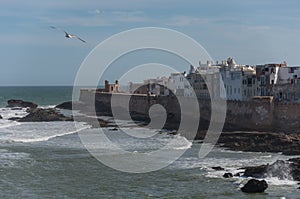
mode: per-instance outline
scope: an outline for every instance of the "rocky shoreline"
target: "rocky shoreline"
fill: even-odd
[[[267,152],[278,153],[280,152],[285,155],[300,155],[300,134],[286,134],[282,133],[262,132],[225,132],[221,134],[221,135],[218,141],[218,145],[226,148],[233,151],[256,152]]]
[[[289,134],[269,132],[257,132],[235,131],[233,132],[223,132],[219,138],[218,142],[218,146],[234,151],[255,152],[263,152],[282,153],[285,155],[300,155],[300,134]],[[234,176],[248,177],[261,179],[269,176],[276,177],[283,179],[291,178],[296,181],[300,181],[300,158],[292,158],[287,161],[279,160],[271,164],[241,168],[245,172],[236,174],[228,173],[224,173],[223,178],[231,178]],[[34,103],[28,102],[24,102],[21,100],[10,100],[7,107],[11,108],[26,107],[28,114],[22,118],[10,118],[11,120],[15,120],[21,122],[40,122],[63,121],[73,121],[73,117],[68,117],[59,112],[60,109],[65,109],[70,110],[78,108],[85,105],[80,103],[65,102],[53,108],[44,109],[40,108]],[[103,127],[112,127],[112,130],[117,130],[118,126],[113,122],[102,119],[91,120],[90,117],[84,116],[76,116],[76,121],[80,121],[85,122],[92,126],[92,128]],[[241,190],[248,193],[259,192],[263,192],[268,186],[265,181],[253,180],[249,180]],[[200,130],[195,138],[200,140],[204,138],[206,131]],[[222,170],[226,170],[220,166],[213,167],[213,169],[221,171]],[[103,112],[99,114],[109,116],[109,113]],[[170,123],[169,126],[173,129],[176,125]]]
[[[218,141],[218,146],[234,151],[255,152],[270,152],[277,153],[281,152],[285,155],[300,155],[300,134],[289,134],[274,132],[258,132],[236,131],[230,132],[222,132]],[[28,107],[27,111],[29,114],[22,118],[11,118],[11,120],[15,120],[21,122],[60,121],[73,121],[73,117],[67,117],[60,113],[59,109],[65,109],[69,110],[76,109],[80,110],[80,106],[85,106],[84,103],[79,102],[73,103],[71,101],[60,104],[53,108],[43,109],[37,108],[37,104],[30,102],[25,102],[21,100],[15,100],[13,99],[8,101],[8,107],[12,108],[21,107]],[[79,116],[81,117],[76,116],[76,120],[82,121],[87,123],[93,127],[111,127],[115,128],[118,126],[110,121],[106,121],[100,118],[91,120],[89,117]],[[205,137],[206,131],[204,130],[207,126],[206,122],[200,121],[200,126],[204,129],[200,129],[195,139],[197,140],[201,140]],[[175,125],[171,122],[164,126],[168,130],[173,130],[178,124]],[[97,113],[102,116],[110,116],[109,112],[102,111]],[[141,121],[143,119],[136,116],[137,120]]]

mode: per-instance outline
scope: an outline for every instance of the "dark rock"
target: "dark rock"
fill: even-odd
[[[92,128],[107,128],[109,127],[114,128],[119,126],[114,123],[114,122],[106,120],[100,118],[96,118],[98,119],[82,116],[76,116],[73,118],[77,121],[84,122],[90,125],[91,125]]]
[[[41,122],[60,121],[73,121],[73,118],[67,117],[60,113],[55,109],[51,108],[47,109],[43,109],[40,108],[32,110],[27,116],[26,116],[18,120],[20,122]]]
[[[221,134],[221,135],[218,141],[219,145],[234,151],[240,151],[263,152],[271,152],[276,153],[281,152],[286,155],[300,155],[300,134],[286,134],[280,133],[258,132],[225,132]]]
[[[266,181],[265,180],[261,180],[261,181],[254,179],[252,179],[248,181],[241,189],[241,191],[245,192],[246,193],[261,193],[265,191],[268,187],[268,185]]]
[[[226,173],[222,176],[225,178],[232,178],[233,176],[233,174],[231,173]]]
[[[177,135],[179,133],[176,131],[172,131],[168,132],[168,135]]]
[[[17,107],[27,108],[26,107],[32,108],[34,109],[38,107],[38,105],[36,103],[24,101],[23,100],[19,100],[11,99],[12,100],[8,100],[7,103],[8,105],[6,106],[10,108]]]
[[[12,107],[11,110],[22,110],[22,107]]]
[[[108,129],[111,131],[117,131],[119,129],[115,127],[116,128]]]
[[[72,101],[67,101],[69,102],[64,102],[54,107],[56,108],[70,110],[72,110]]]
[[[22,118],[18,117],[10,117],[12,118],[8,118],[8,120],[16,121]]]
[[[266,177],[268,169],[268,165],[259,165],[261,166],[246,167],[245,169],[244,176],[247,177],[263,178]]]
[[[241,176],[241,172],[234,174],[234,176],[239,177]]]
[[[0,119],[4,119],[3,118],[0,114]]]
[[[213,167],[211,168],[217,171],[225,170],[225,169],[219,166],[215,166],[217,167]]]
[[[294,159],[289,159],[288,161],[290,164],[290,172],[292,176],[295,181],[300,181],[300,158],[292,158]]]
[[[261,178],[270,177],[276,177],[283,180],[286,179],[291,179],[292,177],[292,173],[291,167],[289,162],[281,160],[278,160],[272,164],[263,165],[251,167],[247,167],[244,173],[244,176],[249,177]]]

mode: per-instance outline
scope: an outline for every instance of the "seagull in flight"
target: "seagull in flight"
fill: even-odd
[[[65,37],[68,38],[76,38],[85,43],[86,43],[86,41],[75,35],[71,34],[60,28],[53,26],[49,26],[53,29],[56,29],[64,32],[65,33]]]

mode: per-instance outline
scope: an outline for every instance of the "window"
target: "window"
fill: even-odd
[[[251,85],[252,83],[252,78],[248,78],[248,83],[246,84]]]
[[[290,67],[289,68],[289,73],[294,73],[294,69],[296,68]]]

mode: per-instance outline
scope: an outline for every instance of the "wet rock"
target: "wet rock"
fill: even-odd
[[[72,110],[72,101],[67,101],[69,102],[64,102],[54,107],[56,108],[70,110]]]
[[[3,118],[0,114],[0,119],[4,119]]]
[[[12,100],[8,100],[7,103],[8,104],[7,107],[12,108],[17,107],[28,108],[26,107],[32,108],[34,109],[38,107],[38,105],[36,103],[24,101],[22,100],[10,99]]]
[[[292,158],[294,159],[289,159],[288,161],[290,164],[290,171],[291,175],[295,181],[300,181],[300,158]]]
[[[225,170],[225,169],[219,166],[215,166],[217,167],[213,167],[211,168],[217,171],[220,171]]]
[[[261,166],[246,167],[245,169],[244,176],[247,177],[263,178],[266,177],[267,173],[268,165],[259,165]]]
[[[18,120],[20,122],[41,122],[60,121],[73,121],[73,118],[67,117],[60,113],[55,109],[51,108],[47,109],[43,109],[40,108],[32,110],[27,116],[26,116]]]
[[[233,174],[231,173],[226,173],[222,176],[225,178],[232,178],[233,176]]]
[[[80,101],[74,101],[76,102],[68,101],[66,102],[64,102],[55,106],[55,108],[69,110],[81,110],[81,109],[85,110],[86,108],[84,103]]]
[[[252,179],[248,181],[241,189],[241,191],[245,192],[246,193],[261,193],[265,191],[268,187],[268,185],[266,181],[265,180],[261,180],[261,181],[254,179]]]
[[[22,110],[22,107],[12,107],[11,110]]]
[[[116,128],[108,129],[111,131],[117,131],[119,129],[115,127]]]
[[[12,118],[8,118],[8,120],[15,121],[17,121],[22,118],[18,117],[10,117]]]
[[[247,167],[244,173],[244,176],[249,177],[261,178],[270,177],[276,177],[279,179],[285,180],[286,179],[291,179],[293,178],[292,174],[293,170],[295,172],[296,170],[291,167],[291,163],[282,160],[278,160],[272,164],[263,165],[251,167]]]
[[[220,135],[218,142],[221,146],[229,149],[235,151],[240,151],[263,152],[272,152],[276,153],[281,152],[286,155],[300,155],[300,134],[288,134],[280,133],[258,132],[225,132]]]

